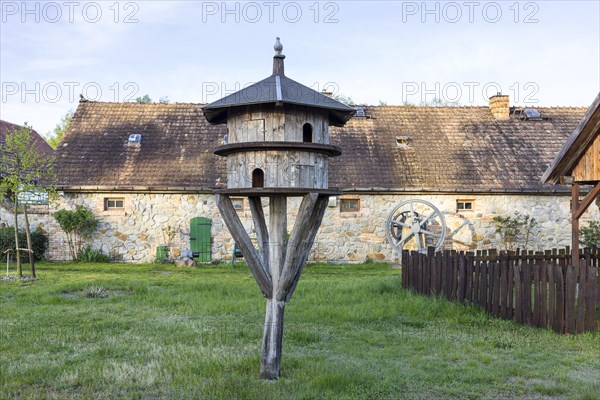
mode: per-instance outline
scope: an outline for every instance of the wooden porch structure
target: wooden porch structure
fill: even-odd
[[[572,188],[571,218],[572,226],[572,263],[576,268],[579,264],[579,220],[583,214],[600,194],[600,92],[580,123],[574,131],[542,177],[542,182],[556,184],[570,184]],[[592,189],[580,201],[580,185],[592,185]]]

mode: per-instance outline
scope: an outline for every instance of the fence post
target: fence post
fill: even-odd
[[[556,306],[555,325],[554,327],[556,332],[562,333],[564,329],[564,308],[565,304],[564,297],[564,286],[563,271],[561,265],[556,265],[555,268],[556,297]]]
[[[404,288],[408,288],[408,268],[409,254],[407,250],[402,250],[401,261],[401,267],[402,287]]]
[[[532,324],[532,318],[531,295],[531,265],[529,259],[522,260],[522,268],[523,272],[522,281],[522,295],[523,303],[522,308],[523,318],[523,322],[530,325]],[[522,252],[527,256],[531,255],[526,251]]]
[[[481,250],[477,250],[476,252],[474,264],[473,289],[472,303],[479,305],[479,294],[480,274],[480,265],[481,261],[480,259],[482,254]]]
[[[430,296],[435,293],[434,292],[432,281],[432,277],[434,274],[433,270],[435,266],[435,247],[427,247],[427,259],[425,277],[425,288],[426,294]]]
[[[479,289],[480,287],[479,300],[479,304],[482,309],[488,311],[487,300],[488,298],[487,293],[488,287],[487,283],[488,283],[489,262],[485,258],[480,265],[480,282]],[[483,252],[483,256],[486,257],[489,255],[489,251],[486,250]]]
[[[517,323],[523,323],[523,311],[522,284],[521,273],[519,264],[515,263],[513,266],[513,271],[515,291],[515,305],[514,318]]]
[[[596,307],[600,307],[600,295],[597,284],[597,273],[600,272],[600,267],[598,264],[598,258],[596,261],[596,266],[590,265],[588,267],[588,295],[586,305],[586,326],[587,330],[591,331],[597,329],[595,318],[595,311]]]
[[[513,268],[514,262],[514,252],[510,251],[507,254],[507,304],[507,319],[513,319],[514,315],[514,272]]]
[[[540,293],[539,316],[539,326],[545,329],[548,325],[548,319],[547,304],[548,300],[547,285],[547,265],[548,263],[544,256],[541,262],[539,275],[540,279]]]
[[[457,253],[458,259],[458,275],[457,290],[456,297],[459,302],[464,302],[466,297],[466,258],[464,252],[459,252],[461,253]]]
[[[504,251],[500,251],[500,258],[499,262],[500,268],[500,314],[501,318],[506,319],[507,317],[507,303],[508,293],[507,295],[508,287],[508,273],[509,269],[508,264],[508,254]]]
[[[467,277],[466,286],[466,302],[473,303],[472,297],[473,279],[473,269],[474,259],[473,261],[474,256],[473,252],[466,252],[466,279]]]
[[[541,254],[537,252],[531,254],[533,254],[535,258],[532,260],[533,276],[533,296],[534,300],[533,309],[533,325],[539,327],[540,325],[540,301],[541,303],[540,286],[541,279],[540,276],[540,261],[537,257]]]

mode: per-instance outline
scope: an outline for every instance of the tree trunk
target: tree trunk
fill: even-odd
[[[34,260],[31,241],[30,228],[28,217],[28,207],[26,203],[24,206],[24,212],[25,228],[27,243],[29,262],[30,266],[31,274],[33,278],[36,278],[36,276]]]
[[[15,195],[14,208],[14,221],[15,243],[15,248],[16,256],[15,254],[16,261],[17,275],[22,278],[22,270],[20,254],[19,249],[18,226],[18,200]]]
[[[261,353],[261,378],[272,380],[278,379],[279,375],[282,351],[283,327],[285,302],[268,299],[267,303],[262,346]]]

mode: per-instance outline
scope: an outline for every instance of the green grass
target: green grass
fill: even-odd
[[[417,296],[400,288],[399,272],[383,264],[371,263],[363,265],[308,265],[292,301],[287,305],[281,379],[272,383],[259,379],[259,358],[265,302],[248,270],[242,264],[233,269],[223,266],[180,268],[166,265],[70,264],[38,264],[39,280],[32,282],[0,282],[0,399],[398,399],[523,399],[600,399],[600,333],[565,336],[488,317],[480,311],[440,299]]]

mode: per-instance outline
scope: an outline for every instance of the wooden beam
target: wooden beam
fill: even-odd
[[[269,275],[261,257],[257,253],[256,249],[252,243],[250,238],[239,218],[229,196],[218,194],[216,196],[216,204],[221,213],[226,225],[235,241],[240,247],[244,255],[245,260],[248,266],[255,278],[258,284],[260,289],[266,298],[271,299],[273,294],[271,276]]]
[[[307,223],[312,213],[318,198],[317,193],[309,193],[304,195],[297,214],[296,221],[294,225],[289,239],[285,258],[285,262],[281,276],[280,293],[275,292],[275,297],[280,300],[286,299],[287,291],[292,287],[292,280],[296,273],[294,266],[301,242],[307,234],[309,227]]]
[[[282,276],[284,268],[286,253],[287,229],[287,197],[283,195],[270,196],[269,235],[270,235],[269,242],[269,266],[272,279],[273,291],[274,299],[280,289],[281,281],[280,277]]]
[[[262,255],[263,261],[263,266],[266,274],[271,275],[268,268],[269,262],[269,235],[267,227],[260,197],[249,197],[250,208],[255,227],[257,238]]]
[[[328,196],[318,196],[315,202],[308,198],[303,199],[303,203],[308,203],[306,207],[310,214],[302,220],[297,219],[297,221],[301,221],[305,228],[299,228],[296,235],[294,242],[289,239],[285,270],[291,272],[291,278],[288,282],[289,288],[281,287],[281,292],[277,293],[278,296],[285,296],[285,302],[289,301],[294,292],[309,255],[328,204]]]
[[[573,206],[572,220],[578,220],[589,207],[592,203],[600,194],[600,181],[594,187],[584,198],[580,203],[579,201],[577,207]]]

